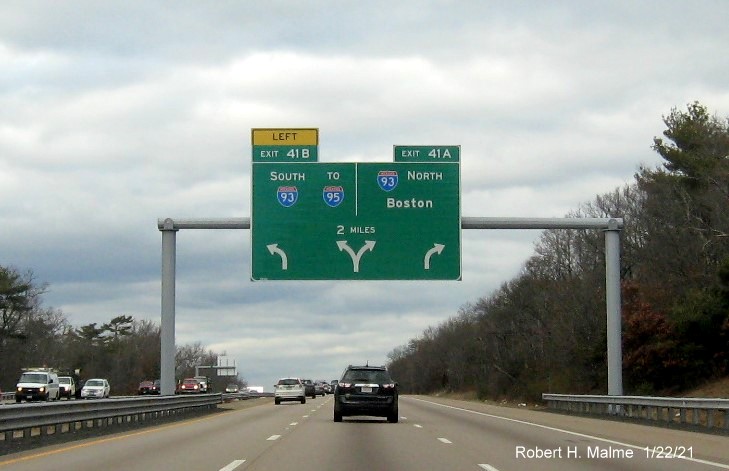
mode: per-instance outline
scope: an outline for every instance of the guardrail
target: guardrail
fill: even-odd
[[[236,400],[246,400],[258,397],[259,396],[253,396],[245,392],[240,392],[236,393],[222,393],[222,402],[228,402]]]
[[[545,394],[541,396],[547,403],[550,409],[584,414],[607,415],[657,422],[667,425],[675,424],[692,426],[717,430],[729,431],[729,399],[685,398],[675,398],[640,396],[565,395],[561,394]]]
[[[185,395],[88,400],[63,401],[33,404],[10,404],[0,407],[0,449],[7,448],[25,439],[78,432],[83,430],[131,424],[203,410],[215,408],[222,400],[221,394],[199,394],[197,395]]]

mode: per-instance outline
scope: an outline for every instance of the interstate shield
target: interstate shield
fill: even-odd
[[[285,207],[291,207],[297,202],[298,198],[298,191],[297,187],[293,186],[282,186],[277,188],[277,198],[280,204]]]
[[[385,191],[389,192],[393,190],[397,187],[398,183],[398,175],[397,171],[391,171],[383,170],[378,172],[377,177],[377,181],[380,188]]]
[[[323,198],[326,204],[331,207],[335,207],[339,206],[342,202],[344,198],[344,190],[342,186],[326,186],[323,190]]]

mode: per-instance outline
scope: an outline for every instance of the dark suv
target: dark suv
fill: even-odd
[[[345,369],[334,393],[334,422],[341,422],[344,416],[360,415],[386,417],[389,423],[398,423],[398,390],[397,385],[392,379],[385,367],[369,366],[350,366]]]
[[[316,390],[314,382],[310,379],[303,379],[302,382],[304,384],[305,388],[305,394],[306,396],[310,396],[312,399],[316,399]]]

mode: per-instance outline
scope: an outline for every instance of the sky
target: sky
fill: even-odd
[[[255,128],[318,128],[320,162],[391,162],[393,145],[461,145],[461,216],[560,218],[600,196],[632,182],[639,167],[661,165],[651,141],[665,129],[662,117],[697,100],[718,116],[729,116],[728,3],[722,0],[662,1],[398,1],[104,1],[6,0],[0,7],[0,265],[32,271],[37,281],[49,284],[43,305],[61,310],[72,325],[101,324],[121,314],[160,322],[161,235],[158,218],[238,218],[251,216],[251,130]],[[389,352],[449,318],[518,275],[541,232],[532,230],[463,230],[462,235],[462,281],[250,281],[250,230],[183,230],[177,233],[176,344],[197,343],[235,360],[240,377],[269,391],[279,376],[335,380],[349,363],[384,364]]]

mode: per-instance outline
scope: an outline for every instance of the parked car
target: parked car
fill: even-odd
[[[108,398],[110,395],[110,385],[107,379],[101,378],[94,378],[86,381],[82,389],[81,394],[81,399],[98,398]]]
[[[398,423],[398,386],[392,379],[385,367],[365,366],[350,366],[345,369],[334,394],[334,422],[341,422],[344,416],[359,415],[386,417],[389,423]]]
[[[274,386],[274,401],[276,405],[280,404],[283,401],[299,401],[304,405],[306,402],[306,390],[305,385],[300,378],[281,378]]]
[[[238,385],[234,383],[231,383],[226,386],[225,392],[228,393],[239,393],[240,389]]]
[[[202,393],[201,389],[200,384],[198,380],[194,378],[185,378],[180,384],[179,393]]]
[[[52,400],[58,400],[60,397],[60,388],[58,376],[53,370],[46,368],[31,368],[23,372],[16,385],[15,399],[18,404],[24,399],[28,401],[39,400],[47,401]]]
[[[156,395],[160,394],[160,380],[155,380],[153,381],[147,380],[140,382],[138,389],[138,395]]]
[[[308,379],[303,379],[302,381],[304,385],[305,389],[305,395],[314,399],[316,398],[316,389],[314,384],[312,380]]]
[[[69,401],[72,397],[76,398],[76,391],[77,387],[76,382],[74,378],[70,376],[58,376],[60,391],[60,397],[65,397]]]

